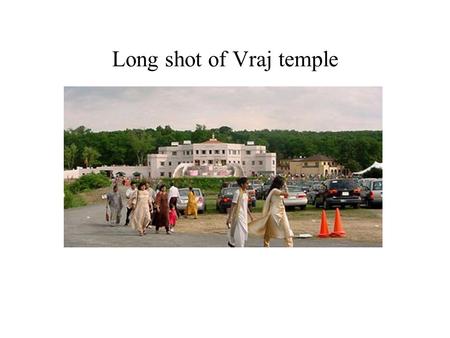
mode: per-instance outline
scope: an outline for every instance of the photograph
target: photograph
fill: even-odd
[[[450,337],[445,308],[450,299],[448,265],[449,231],[445,208],[436,208],[446,190],[434,188],[446,179],[450,101],[446,82],[450,67],[447,39],[450,26],[448,3],[441,1],[414,2],[308,1],[165,1],[130,2],[62,1],[9,1],[2,3],[3,44],[2,69],[3,204],[5,208],[1,238],[1,337],[92,337],[222,338],[234,335],[265,337],[303,336],[309,338]]]
[[[64,247],[382,247],[383,180],[382,111],[382,87],[78,87],[64,87]]]

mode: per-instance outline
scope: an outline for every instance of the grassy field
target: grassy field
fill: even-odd
[[[369,209],[365,208],[355,209],[349,207],[344,209],[340,209],[342,216],[358,219],[375,220],[379,219],[382,212],[380,209]],[[289,218],[293,220],[297,219],[301,220],[307,218],[320,219],[322,210],[308,204],[305,210],[301,210],[297,208],[294,210],[287,210]],[[85,192],[79,194],[87,204],[96,204],[105,203],[105,201],[101,199],[101,195],[111,191],[111,187],[107,187]],[[207,214],[220,214],[216,209],[216,205],[217,193],[211,192],[205,194],[206,198]],[[265,200],[257,200],[256,207],[251,210],[255,213],[261,213]],[[334,209],[326,211],[328,215],[334,215]],[[124,194],[126,187],[119,187],[122,193]]]
[[[380,210],[363,208],[358,209],[354,209],[350,207],[344,209],[340,209],[342,215],[343,214],[348,215],[353,217],[374,219],[379,218]],[[289,210],[287,211],[290,218],[297,219],[295,218],[312,217],[320,217],[322,209],[308,204],[305,210],[301,210],[297,208],[294,210]],[[211,193],[212,194],[206,194],[206,199],[207,213],[210,214],[219,213],[216,209],[216,202],[217,196]],[[258,213],[262,212],[262,210],[265,200],[257,200],[256,207],[252,209],[253,212]],[[334,209],[331,209],[326,211],[329,213],[334,213]]]

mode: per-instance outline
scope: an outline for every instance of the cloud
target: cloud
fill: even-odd
[[[288,129],[321,131],[326,130],[382,130],[382,87],[65,87],[65,128],[74,128],[83,125],[94,130],[122,130],[128,128],[154,128],[160,125],[169,125],[173,128],[185,130],[194,128],[196,124],[204,124],[209,128],[229,126],[236,130],[273,129]]]

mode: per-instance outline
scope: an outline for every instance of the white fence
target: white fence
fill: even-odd
[[[135,172],[140,173],[143,178],[150,178],[150,166],[103,166],[101,167],[91,168],[87,168],[77,167],[77,169],[69,170],[64,170],[64,180],[77,179],[82,176],[91,173],[100,173],[100,171],[108,172],[114,176],[119,173],[123,173],[126,177],[132,177]]]

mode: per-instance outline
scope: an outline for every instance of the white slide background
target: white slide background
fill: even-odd
[[[234,336],[373,337],[389,336],[448,337],[450,332],[446,322],[449,300],[448,254],[449,228],[446,197],[449,165],[448,138],[449,89],[448,12],[443,1],[289,1],[172,1],[168,2],[134,1],[35,1],[20,1],[1,5],[1,100],[2,194],[0,305],[0,336],[7,337],[226,337]],[[382,86],[385,181],[383,249],[297,249],[293,250],[164,249],[63,248],[63,195],[62,174],[63,152],[64,86],[163,86]],[[217,54],[224,50],[248,50],[254,53],[285,52],[295,55],[314,54],[327,50],[339,57],[339,66],[312,72],[306,69],[273,69],[269,72],[246,68],[159,69],[156,73],[140,69],[112,69],[112,49],[125,54],[164,55],[176,50],[186,53]]]

